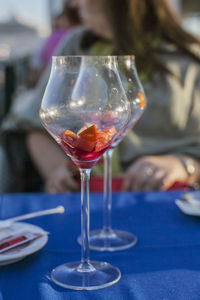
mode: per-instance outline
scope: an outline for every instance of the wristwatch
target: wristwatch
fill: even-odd
[[[178,155],[178,159],[179,158],[187,173],[190,178],[193,174],[194,176],[195,170],[196,172],[196,167],[194,162],[193,159],[187,156],[183,155]]]

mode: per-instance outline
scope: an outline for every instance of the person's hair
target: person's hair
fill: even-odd
[[[81,24],[81,19],[80,17],[78,8],[72,5],[71,6],[71,1],[69,0],[64,4],[62,15],[66,16],[68,20],[69,20],[71,24],[76,25]]]
[[[137,66],[138,70],[148,69],[152,71],[156,68],[162,70],[169,71],[159,59],[157,54],[161,49],[161,42],[165,41],[175,46],[180,51],[200,62],[200,57],[191,50],[191,44],[195,43],[200,46],[200,39],[191,35],[183,29],[178,19],[178,16],[174,13],[167,0],[102,0],[105,6],[104,11],[110,23],[114,38],[114,43],[116,54],[133,54],[136,56]]]

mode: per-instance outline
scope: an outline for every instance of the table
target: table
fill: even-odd
[[[103,253],[91,251],[91,259],[107,261],[121,269],[122,277],[118,283],[108,288],[94,291],[74,291],[61,288],[49,280],[50,271],[59,264],[80,259],[80,248],[76,240],[80,232],[80,194],[55,195],[35,194],[0,195],[0,217],[4,218],[39,210],[46,209],[62,205],[66,207],[66,214],[45,216],[35,219],[29,220],[30,223],[40,226],[50,232],[49,241],[43,249],[14,264],[0,267],[0,300],[67,300],[90,300],[108,299],[123,300],[200,300],[200,218],[185,215],[176,207],[174,200],[181,195],[182,191],[172,191],[170,192],[128,193],[117,193],[113,195],[113,227],[132,232],[138,236],[139,241],[136,246],[124,251],[109,253]],[[102,225],[102,194],[91,194],[91,229],[95,229]]]

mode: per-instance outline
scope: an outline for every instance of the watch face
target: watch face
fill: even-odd
[[[181,155],[179,156],[178,156],[180,160],[185,168],[188,174],[189,176],[190,174],[190,176],[194,174],[196,169],[195,170],[195,166],[193,160],[187,157]]]
[[[189,162],[187,166],[187,170],[190,175],[194,174],[195,170],[195,166]]]
[[[188,158],[184,158],[186,157],[182,158],[184,159],[184,163],[188,174],[191,175],[193,175],[195,172],[195,167],[193,162],[192,159]]]

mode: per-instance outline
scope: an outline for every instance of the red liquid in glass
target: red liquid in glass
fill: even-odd
[[[102,150],[97,152],[98,151],[87,152],[89,151],[84,151],[80,149],[71,147],[62,141],[61,141],[60,145],[67,155],[70,156],[74,163],[80,168],[85,169],[90,168],[95,165],[98,160],[103,153],[108,149],[109,145]]]

